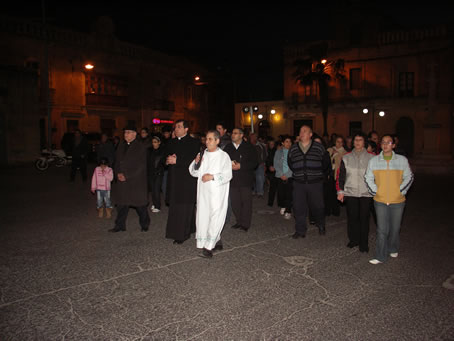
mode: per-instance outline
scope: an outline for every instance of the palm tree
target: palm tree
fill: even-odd
[[[323,136],[328,136],[327,126],[327,122],[329,102],[329,83],[333,76],[338,79],[345,79],[344,70],[344,60],[340,59],[332,61],[321,61],[317,54],[315,54],[309,58],[296,60],[294,63],[296,69],[293,75],[297,83],[303,86],[311,86],[311,92],[312,90],[312,85],[316,83],[319,90],[319,102],[322,112],[324,127],[323,132]]]

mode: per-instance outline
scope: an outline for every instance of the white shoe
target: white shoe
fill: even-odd
[[[280,211],[280,215],[284,215],[285,211],[285,208],[281,208]]]
[[[397,252],[395,253],[390,253],[390,257],[395,258],[399,257],[398,256],[398,253]]]
[[[289,219],[291,219],[291,213],[288,213],[288,212],[284,214],[284,218],[288,220]]]
[[[376,259],[373,259],[369,260],[369,264],[370,263],[375,265],[383,263],[382,262]]]
[[[151,212],[155,207],[153,204],[150,208]]]
[[[153,213],[156,213],[160,212],[160,209],[154,208],[151,210]]]

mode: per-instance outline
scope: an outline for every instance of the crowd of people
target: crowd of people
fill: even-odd
[[[398,255],[400,226],[405,204],[405,196],[414,178],[404,151],[399,146],[397,136],[373,131],[366,135],[359,132],[347,138],[334,134],[330,138],[318,136],[309,126],[302,126],[298,136],[282,135],[277,138],[262,138],[253,132],[247,136],[242,128],[234,128],[230,135],[222,122],[203,136],[190,135],[188,122],[179,119],[173,129],[165,129],[161,134],[151,134],[146,127],[138,131],[133,124],[124,128],[124,139],[111,143],[105,133],[97,149],[98,166],[93,173],[91,189],[97,196],[98,216],[110,218],[113,207],[110,192],[110,181],[115,181],[115,201],[117,214],[112,232],[125,231],[128,212],[131,207],[136,208],[142,232],[148,231],[150,223],[149,211],[159,214],[163,202],[169,207],[165,238],[173,239],[174,244],[182,244],[194,234],[202,257],[211,258],[215,250],[222,250],[221,232],[233,213],[236,222],[230,227],[247,232],[252,227],[252,198],[263,198],[268,188],[267,203],[272,208],[276,202],[283,219],[295,219],[294,239],[305,238],[309,223],[316,226],[321,237],[326,234],[325,216],[339,216],[342,208],[346,207],[348,248],[359,247],[360,252],[369,252],[369,222],[371,213],[377,226],[375,257],[370,260],[370,264],[378,264]],[[84,181],[87,177],[84,162],[84,141],[76,131],[73,147],[73,167],[71,171],[72,182],[78,168]]]

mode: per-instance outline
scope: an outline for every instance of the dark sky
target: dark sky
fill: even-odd
[[[73,2],[46,0],[46,10],[49,22],[57,25],[82,31],[89,32],[92,23],[98,16],[107,15],[113,19],[115,26],[115,34],[121,40],[141,44],[174,55],[185,56],[214,70],[222,70],[236,75],[239,85],[239,97],[252,97],[256,99],[279,99],[282,95],[282,47],[288,42],[313,39],[329,38],[333,31],[330,25],[337,16],[346,17],[353,7],[360,8],[364,11],[377,13],[383,16],[384,24],[398,22],[400,26],[423,26],[442,21],[452,15],[451,6],[444,4],[440,1],[431,1],[429,5],[419,5],[397,1],[325,1],[310,5],[306,0],[300,5],[288,4],[269,6],[264,5],[256,6],[237,4],[229,2],[206,5],[196,4],[154,4],[135,1],[126,1],[119,3],[103,1],[81,1]],[[41,1],[26,2],[18,0],[8,4],[2,11],[14,15],[41,19]]]

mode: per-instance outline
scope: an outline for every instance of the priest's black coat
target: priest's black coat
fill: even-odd
[[[139,207],[144,206],[148,204],[147,167],[147,150],[151,145],[151,141],[140,141],[137,138],[129,144],[124,140],[120,142],[116,152],[115,172],[116,176],[120,173],[124,174],[126,181],[118,181],[116,185],[116,204],[121,205]]]
[[[200,141],[187,135],[181,139],[175,138],[170,140],[165,147],[165,156],[176,154],[177,157],[175,165],[169,165],[168,170],[168,189],[170,192],[170,201],[169,212],[166,230],[166,238],[183,241],[189,238],[191,233],[195,233],[195,210],[197,191],[197,178],[191,176],[189,172],[189,165],[195,158],[200,151]]]

